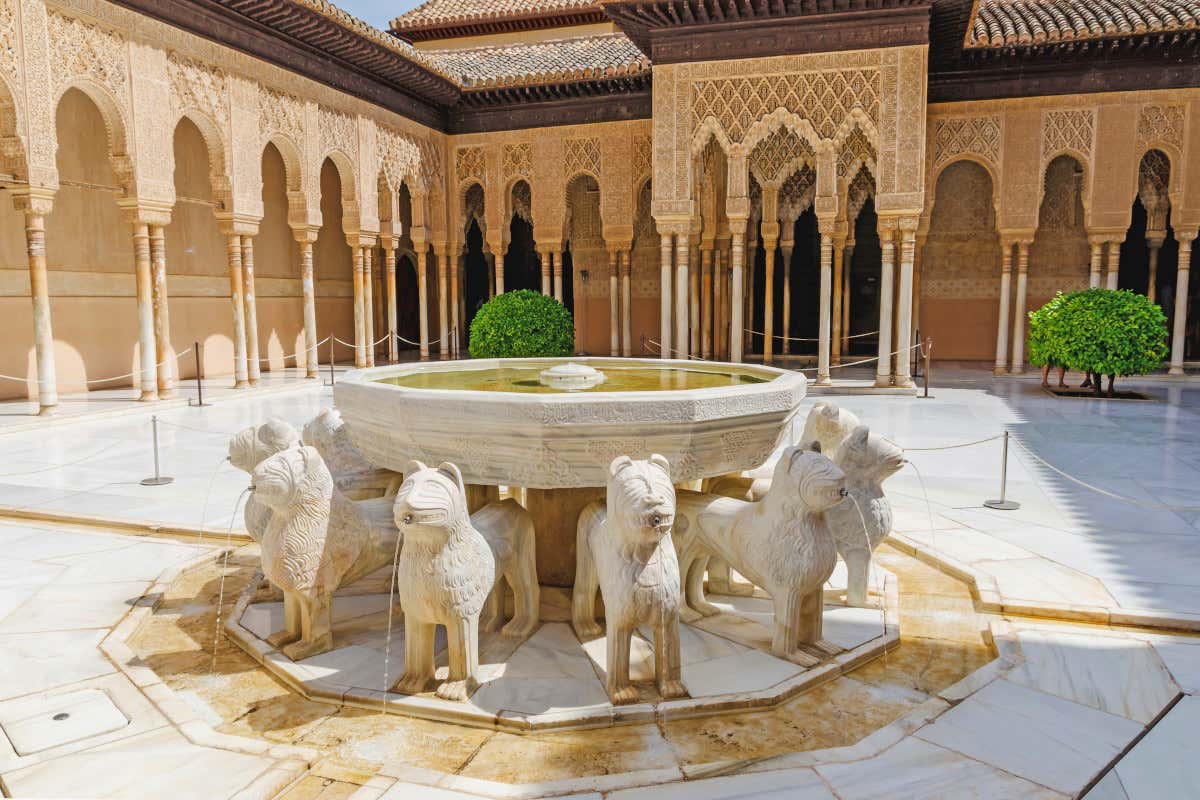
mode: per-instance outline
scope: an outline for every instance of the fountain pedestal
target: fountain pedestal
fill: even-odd
[[[540,584],[568,588],[574,585],[576,565],[576,537],[579,514],[586,505],[595,500],[604,500],[605,490],[599,487],[552,489],[525,489],[525,507],[532,517],[537,537],[537,567]]]

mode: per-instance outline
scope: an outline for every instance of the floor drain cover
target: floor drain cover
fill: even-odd
[[[129,721],[103,690],[86,689],[59,695],[37,695],[0,704],[0,727],[8,738],[19,756],[26,756],[62,745],[113,731],[128,725]]]

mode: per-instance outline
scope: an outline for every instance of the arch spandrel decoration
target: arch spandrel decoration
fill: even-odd
[[[749,167],[756,180],[763,185],[779,186],[803,163],[815,167],[816,155],[810,144],[788,127],[782,126],[776,128],[756,144],[749,157]]]

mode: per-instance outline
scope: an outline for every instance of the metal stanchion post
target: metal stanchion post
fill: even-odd
[[[923,376],[923,392],[922,399],[930,399],[929,390],[931,367],[931,361],[932,339],[928,338],[920,354],[924,363]]]
[[[193,349],[195,364],[195,377],[197,392],[197,400],[193,404],[189,399],[189,405],[197,407],[202,407],[209,404],[204,403],[202,381],[203,379],[201,354],[199,342],[194,342]]]
[[[158,439],[158,424],[157,415],[152,415],[152,424],[153,457],[154,465],[154,476],[141,480],[141,485],[148,486],[156,486],[171,484],[175,478],[160,475],[160,465]]]
[[[1021,507],[1019,503],[1014,501],[1008,500],[1006,496],[1006,479],[1008,454],[1010,433],[1006,430],[1003,435],[1001,474],[1001,487],[1000,498],[997,500],[988,500],[984,502],[984,506],[996,510],[1015,510]]]

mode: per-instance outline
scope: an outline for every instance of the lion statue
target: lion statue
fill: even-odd
[[[687,696],[681,680],[681,652],[679,628],[680,580],[679,565],[670,534],[675,514],[675,490],[671,482],[669,461],[657,453],[645,461],[635,461],[626,455],[617,458],[610,464],[606,503],[592,502],[580,513],[577,529],[577,566],[572,605],[573,626],[581,640],[593,639],[602,632],[595,619],[595,594],[599,587],[605,607],[607,659],[607,691],[614,706],[635,701],[639,695],[630,680],[630,651],[632,634],[640,624],[654,628],[655,675],[658,692],[665,699]]]
[[[364,542],[329,535],[329,512],[334,489],[332,477],[316,449],[302,446],[284,450],[262,461],[252,473],[252,493],[272,513],[261,544],[263,572],[271,584],[281,589],[284,596],[284,628],[266,639],[295,662],[332,649],[332,594],[360,555]]]
[[[435,626],[445,626],[449,653],[449,678],[435,690],[442,699],[465,701],[478,686],[480,617],[492,595],[501,593],[497,578],[503,577],[515,594],[515,615],[500,633],[520,638],[532,633],[538,622],[539,604],[534,529],[528,513],[512,499],[488,505],[469,516],[465,486],[459,468],[447,462],[434,469],[414,460],[405,467],[406,478],[395,499],[393,515],[404,541],[397,567],[397,588],[405,614],[405,672],[393,689],[410,695],[422,692],[435,674]]]
[[[231,437],[228,451],[230,464],[251,475],[257,466],[270,457],[281,451],[298,447],[301,443],[300,437],[291,424],[279,418],[272,418],[263,424],[246,428]],[[245,527],[251,538],[261,545],[265,532],[270,524],[272,511],[252,493],[246,502],[243,514]],[[279,601],[283,598],[282,593],[267,580],[259,581],[253,602]]]
[[[826,517],[838,551],[847,567],[847,605],[863,607],[867,603],[868,571],[873,551],[886,539],[892,528],[892,513],[890,505],[882,489],[882,482],[900,470],[907,462],[903,449],[883,437],[870,433],[866,426],[859,426],[844,440],[833,460],[846,476],[847,498],[827,511]]]
[[[774,608],[773,655],[808,667],[821,660],[800,646],[830,654],[840,649],[822,640],[823,595],[822,586],[836,567],[836,546],[824,513],[845,497],[845,475],[816,445],[810,451],[796,445],[783,450],[769,490],[760,502],[689,492],[679,494],[676,539],[685,586],[684,599],[690,613],[708,616],[719,610],[704,599],[703,578],[708,559],[715,554],[772,597]]]
[[[814,404],[807,417],[799,443],[807,447],[814,442],[819,442],[821,451],[831,459],[836,457],[837,450],[848,435],[861,424],[853,413],[828,401],[822,401]]]
[[[389,470],[377,468],[367,461],[351,440],[348,429],[337,410],[332,408],[326,408],[304,426],[303,433],[303,443],[317,448],[334,478],[336,487],[352,499],[359,500],[381,497],[394,497],[403,479],[402,475]]]

